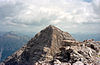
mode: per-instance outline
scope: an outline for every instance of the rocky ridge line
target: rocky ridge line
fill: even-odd
[[[90,40],[86,40],[82,42],[76,41],[69,33],[61,31],[61,30],[54,26],[51,25],[47,27],[35,35],[35,37],[30,40],[27,45],[26,45],[16,52],[11,56],[8,57],[3,63],[3,64],[8,65],[57,65],[55,64],[62,65],[90,65],[88,64],[93,65],[91,64],[99,65],[100,63],[100,45],[92,39]]]

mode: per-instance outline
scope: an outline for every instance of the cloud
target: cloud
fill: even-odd
[[[98,16],[96,17],[100,18],[100,14],[99,16],[100,12],[100,0],[93,0],[92,5],[93,5],[94,13]]]
[[[58,0],[60,1],[56,0],[23,0],[25,1],[21,0],[20,1],[16,0],[3,0],[1,1],[0,2],[0,22],[2,22],[6,24],[4,25],[14,26],[15,28],[22,27],[27,27],[27,29],[33,27],[35,28],[40,26],[40,28],[47,25],[52,24],[62,28],[62,27],[69,30],[69,32],[71,28],[76,29],[77,27],[80,31],[81,27],[83,30],[83,27],[86,28],[84,25],[88,25],[89,23],[99,23],[100,21],[100,0]],[[82,24],[82,25],[80,28],[79,26]],[[0,24],[1,26],[2,24],[2,23]],[[96,26],[94,24],[92,25]]]
[[[31,24],[35,22],[36,23],[40,23],[44,21],[48,21],[48,23],[55,24],[56,24],[63,21],[67,23],[70,22],[78,23],[91,22],[96,22],[100,19],[97,20],[98,17],[96,16],[98,16],[97,11],[95,12],[91,3],[88,3],[81,0],[74,0],[76,1],[68,0],[67,1],[63,0],[62,1],[60,0],[57,4],[56,0],[52,1],[52,0],[51,1],[49,0],[45,1],[47,0],[43,0],[43,2],[42,4],[37,2],[41,2],[42,1],[40,0],[39,1],[33,1],[31,4],[30,1],[25,5],[26,7],[24,10],[20,11],[21,12],[17,15],[16,16],[17,20],[22,20],[20,21],[24,23],[24,22],[28,24],[28,23]],[[37,3],[38,3],[39,4],[35,4],[33,5],[34,2]]]

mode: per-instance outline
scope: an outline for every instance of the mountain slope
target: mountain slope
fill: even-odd
[[[54,26],[51,25],[47,27],[35,35],[35,37],[30,40],[26,45],[16,52],[11,56],[8,57],[3,63],[6,65],[35,65],[35,64],[39,65],[43,64],[44,65],[44,63],[51,65],[52,64],[57,64],[55,63],[59,62],[58,64],[65,63],[74,64],[78,62],[76,61],[80,61],[80,62],[85,64],[86,63],[91,63],[91,62],[95,63],[95,59],[97,62],[96,62],[97,64],[99,60],[98,59],[98,54],[100,50],[99,51],[100,47],[100,46],[96,44],[94,44],[93,40],[87,40],[83,42],[76,41],[69,33],[65,32],[62,31]]]
[[[25,42],[26,44],[29,39],[30,38],[26,36],[22,36],[16,35],[17,34],[10,32],[8,32],[6,33],[1,36],[0,37],[0,57],[1,55],[0,60],[1,61],[8,57],[9,56],[21,47],[22,47],[23,44],[24,46]]]

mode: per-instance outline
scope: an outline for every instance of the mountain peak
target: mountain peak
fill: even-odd
[[[45,28],[57,29],[59,29],[53,25],[50,25]]]
[[[85,59],[83,56],[84,54],[82,53],[86,53],[85,54],[91,50],[85,45],[83,45],[87,43],[83,42],[79,42],[74,39],[68,32],[65,32],[56,27],[52,25],[49,25],[49,26],[42,30],[38,33],[35,36],[35,37],[30,40],[26,45],[16,52],[11,56],[7,57],[9,58],[7,59],[3,62],[7,65],[33,65],[37,62],[40,61],[49,62],[53,61],[53,60],[58,58],[58,60],[62,61],[60,62],[64,62],[64,61],[73,63],[76,62],[76,58],[77,60],[80,59],[82,56],[82,59],[87,60],[85,56]],[[82,50],[80,49],[83,48]],[[91,51],[92,53],[92,50]]]
[[[47,27],[52,27],[50,28],[56,27],[54,25],[50,25]]]
[[[58,30],[60,33],[61,30],[53,25],[50,25],[48,26],[44,29],[42,31],[44,30],[49,31]]]
[[[63,39],[64,40],[75,40],[70,34],[62,31],[58,28],[52,25],[49,25],[49,26],[42,30],[38,33],[35,35],[35,37],[30,40],[26,46],[24,50],[18,50],[20,51],[15,54],[14,53],[13,57],[13,58],[8,59],[7,58],[6,63],[10,64],[8,62],[12,59],[16,58],[21,59],[19,60],[23,62],[23,58],[25,62],[28,63],[34,63],[38,60],[49,59],[50,60],[54,58],[50,58],[47,56],[49,56],[53,57],[56,53],[60,52],[59,48],[61,47]],[[21,55],[16,55],[21,51],[23,52],[21,53],[19,54]],[[20,64],[18,61],[15,63],[19,63]],[[16,57],[14,57],[14,56],[18,56]],[[34,62],[30,62],[33,61],[34,60]]]

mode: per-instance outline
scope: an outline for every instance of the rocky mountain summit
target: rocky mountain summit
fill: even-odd
[[[100,43],[99,41],[94,41],[93,39],[87,40],[85,40],[82,42],[75,40],[68,32],[64,32],[57,28],[57,27],[50,25],[35,35],[35,37],[30,40],[27,44],[10,56],[3,62],[0,64],[5,65],[100,65],[100,44],[97,43]]]

